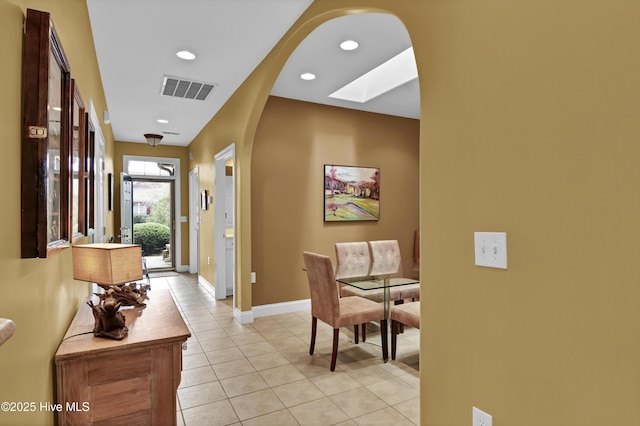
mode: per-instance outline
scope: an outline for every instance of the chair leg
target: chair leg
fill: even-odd
[[[313,355],[314,351],[315,343],[316,339],[317,319],[316,317],[312,317],[312,323],[311,327],[312,335],[311,333],[310,352],[309,350],[310,355]]]
[[[354,340],[355,344],[358,344],[359,342],[359,328],[357,324],[353,326],[354,328]]]
[[[394,360],[396,359],[396,355],[398,327],[398,322],[394,320],[392,320],[391,325],[391,359]]]
[[[403,333],[404,331],[404,325],[403,323],[399,323],[398,327],[398,331],[399,333]],[[404,304],[404,300],[398,300],[394,302],[395,305]]]
[[[330,371],[334,371],[335,369],[337,357],[337,353],[339,336],[339,328],[335,328],[333,332],[333,345],[331,363]]]
[[[361,323],[361,329],[362,329],[361,333],[362,337],[362,342],[365,342],[366,340],[366,331],[367,323],[363,323],[362,325]]]
[[[386,362],[388,359],[388,336],[387,321],[388,320],[384,319],[380,321],[381,336],[382,342],[382,346],[383,360]]]

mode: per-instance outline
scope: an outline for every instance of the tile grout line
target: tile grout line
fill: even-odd
[[[260,353],[254,356],[268,355],[272,353],[280,355],[288,361],[287,365],[292,366],[301,373],[304,378],[276,386],[272,386],[267,383],[267,387],[262,390],[270,390],[287,412],[298,424],[299,422],[290,409],[307,403],[320,400],[326,398],[331,402],[331,397],[340,394],[328,395],[311,380],[315,375],[309,376],[295,364],[300,364],[300,362],[294,363],[288,355],[288,351],[280,347],[273,346],[271,342],[275,337],[268,338],[261,333],[266,330],[272,330],[272,328],[266,328],[262,330],[256,328],[252,325],[249,325],[250,331],[243,332],[230,336],[227,330],[230,326],[221,324],[218,320],[222,315],[233,314],[223,307],[229,303],[219,302],[212,298],[209,290],[197,291],[202,285],[196,281],[195,284],[190,283],[188,279],[182,277],[181,282],[171,282],[167,279],[166,282],[174,300],[178,306],[183,318],[188,325],[194,340],[200,347],[201,351],[191,355],[203,354],[208,366],[212,369],[217,382],[227,398],[218,401],[226,400],[233,411],[237,420],[233,424],[239,424],[245,421],[258,418],[263,416],[277,412],[284,409],[277,409],[268,413],[263,413],[256,416],[241,420],[238,412],[235,406],[231,402],[231,398],[222,384],[220,377],[215,373],[214,366],[208,356],[201,343],[218,338],[208,339],[201,342],[197,337],[198,332],[191,328],[197,324],[204,324],[208,321],[204,321],[192,324],[190,321],[190,317],[206,315],[193,314],[194,311],[201,309],[206,310],[215,322],[216,326],[213,330],[203,329],[200,333],[216,330],[222,330],[226,335],[225,339],[230,339],[233,343],[233,347],[223,349],[230,349],[234,348],[239,350],[242,356],[239,360],[243,360],[249,363],[254,370],[251,374],[256,373],[264,380],[262,373],[285,365],[270,367],[259,371],[240,347],[266,342],[276,351],[272,352]],[[323,396],[295,404],[290,407],[287,407],[281,397],[272,390],[276,387],[303,381],[307,381],[313,385]],[[299,326],[295,325],[298,319],[304,321],[308,327],[310,323],[302,314],[298,312],[274,316],[273,319],[278,325],[277,329],[283,329],[290,333],[292,337],[296,337],[306,344],[308,344],[303,337],[303,333],[297,334],[295,333],[301,329],[301,325]],[[232,337],[238,337],[250,333],[254,333],[258,335],[263,339],[261,342],[249,343],[242,345],[238,345]],[[390,408],[397,414],[411,423],[414,423],[411,419],[398,410],[392,405],[386,401],[379,398],[387,406],[363,415],[369,415],[372,413]],[[324,361],[329,359],[317,349],[317,353],[312,357]],[[178,397],[179,410],[183,423],[187,426],[186,419],[179,399]],[[337,407],[347,418],[353,420],[363,416],[352,417],[339,407]],[[387,373],[392,375],[394,379],[399,379],[400,375],[388,371]],[[365,359],[353,359],[353,362],[360,362],[369,360],[368,355]],[[255,391],[241,394],[235,396],[244,396],[261,391]],[[348,341],[352,341],[348,333],[342,332],[346,337]],[[365,385],[356,380],[358,386],[367,389]],[[210,403],[204,403],[188,408],[190,409]],[[237,327],[236,321],[231,321],[232,327]],[[347,376],[353,379],[348,373],[348,370],[342,370]],[[246,374],[240,374],[236,376],[231,376],[228,378],[239,377]],[[197,384],[183,387],[179,389],[186,389]],[[216,304],[223,309],[216,309]],[[407,401],[402,401],[394,405],[400,404]],[[403,375],[410,375],[406,371]],[[319,344],[327,343],[320,341]],[[412,385],[407,382],[408,387]],[[178,291],[179,288],[184,291]],[[203,296],[205,291],[207,294]]]

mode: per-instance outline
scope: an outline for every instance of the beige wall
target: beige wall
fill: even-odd
[[[207,190],[213,197],[213,201],[208,210],[200,211],[200,276],[210,284],[215,284],[215,277],[214,214],[215,205],[218,201],[214,193],[214,167],[215,155],[232,144],[236,144],[235,158],[236,162],[236,167],[234,171],[237,184],[242,186],[243,178],[243,172],[250,168],[250,156],[239,142],[244,131],[242,127],[242,119],[247,113],[247,106],[243,105],[236,107],[227,104],[200,133],[188,147],[188,152],[194,159],[189,161],[188,171],[198,168],[200,185],[200,190]],[[243,253],[241,240],[246,239],[246,232],[238,228],[236,234],[237,249],[240,253],[236,260],[237,270],[245,269],[250,271],[250,257]],[[237,219],[250,212],[245,210],[250,208],[250,193],[245,193],[240,189],[236,195],[236,224],[242,221]],[[241,305],[244,311],[251,309],[251,291],[243,291],[246,286],[240,285],[236,289],[237,303]],[[250,243],[245,243],[245,249],[250,247]],[[206,262],[208,258],[212,259],[210,263]],[[237,272],[236,277],[242,276]]]
[[[66,250],[47,259],[20,259],[20,182],[22,43],[24,15],[27,7],[50,12],[72,69],[72,76],[77,80],[85,103],[92,98],[99,116],[106,107],[91,35],[86,5],[82,0],[0,1],[0,50],[2,57],[0,80],[5,83],[0,102],[0,122],[3,165],[0,169],[0,198],[3,204],[1,216],[0,244],[0,316],[10,318],[15,321],[17,328],[13,337],[0,348],[0,401],[47,403],[55,402],[53,357],[64,334],[83,297],[88,295],[88,285],[72,280],[71,250]],[[39,409],[35,412],[23,413],[0,412],[0,425],[53,425],[54,414]],[[106,170],[112,171],[113,139],[110,127],[102,126],[106,141]],[[112,215],[107,216],[108,232],[112,232]]]
[[[181,210],[179,214],[188,218],[189,214],[189,181],[188,152],[186,147],[173,146],[169,145],[160,145],[155,147],[142,143],[132,143],[116,141],[115,145],[114,164],[115,175],[114,176],[115,189],[114,198],[115,211],[114,220],[116,230],[114,237],[116,242],[120,242],[120,174],[123,170],[123,159],[124,155],[176,158],[180,159],[180,196]],[[180,226],[181,238],[181,254],[180,265],[189,266],[189,222],[180,222],[175,225]],[[180,266],[177,261],[175,266]]]
[[[419,121],[278,98],[270,97],[261,116],[253,147],[251,171],[252,183],[252,268],[257,274],[257,283],[252,286],[253,306],[309,298],[308,283],[303,271],[302,251],[314,251],[331,256],[335,262],[334,243],[342,241],[365,241],[381,239],[397,239],[401,246],[405,270],[411,273],[413,253],[413,236],[419,222],[419,175],[418,171],[419,149]],[[381,216],[379,221],[372,222],[324,223],[323,218],[323,164],[346,165],[381,168]]]
[[[404,15],[411,34],[421,34],[415,43],[421,72],[422,114],[421,164],[423,260],[426,287],[421,359],[424,424],[467,424],[472,404],[494,414],[494,425],[563,425],[636,424],[640,415],[640,267],[640,215],[639,122],[636,118],[640,93],[640,56],[635,54],[635,41],[640,37],[640,4],[636,2],[529,1],[525,2],[436,2],[425,8],[419,30],[416,20]],[[472,245],[473,231],[507,231],[509,269],[505,271],[474,267]]]
[[[421,80],[420,184],[422,248],[423,322],[421,352],[421,425],[469,425],[474,404],[492,414],[496,425],[563,425],[635,424],[640,416],[640,351],[639,220],[640,173],[636,165],[640,147],[637,143],[640,61],[635,45],[640,35],[640,4],[623,0],[599,1],[450,1],[318,0],[307,11],[198,137],[196,163],[205,164],[199,154],[206,146],[215,151],[232,142],[238,143],[240,178],[237,222],[239,229],[238,307],[244,311],[252,307],[252,289],[249,281],[254,249],[250,168],[255,132],[272,85],[290,52],[318,24],[345,13],[387,10],[398,16],[406,26],[414,45]],[[474,267],[473,231],[507,231],[510,268],[505,271]]]

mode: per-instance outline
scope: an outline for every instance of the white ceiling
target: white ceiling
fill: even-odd
[[[114,137],[118,141],[145,142],[144,133],[164,134],[163,144],[186,146],[192,141],[312,2],[311,0],[87,0],[94,41]],[[337,100],[327,97],[334,91],[409,47],[411,43],[402,23],[392,15],[362,14],[338,18],[321,25],[304,40],[289,58],[271,92],[274,96],[419,119],[419,93],[416,79],[364,104]],[[164,74],[214,84],[215,88],[205,101],[176,98],[160,95]],[[338,44],[347,39],[359,41],[360,47],[354,51],[342,51]],[[196,61],[184,61],[175,56],[176,51],[187,49],[197,54]],[[303,81],[299,77],[302,72],[312,72],[318,76],[314,81]],[[169,124],[159,124],[156,119],[167,119]]]

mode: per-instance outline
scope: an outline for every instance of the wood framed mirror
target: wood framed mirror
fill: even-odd
[[[69,195],[71,107],[71,88],[70,67],[48,13],[28,9],[25,26],[23,72],[23,117],[21,191],[21,241],[21,254],[22,258],[45,257],[69,246]]]

